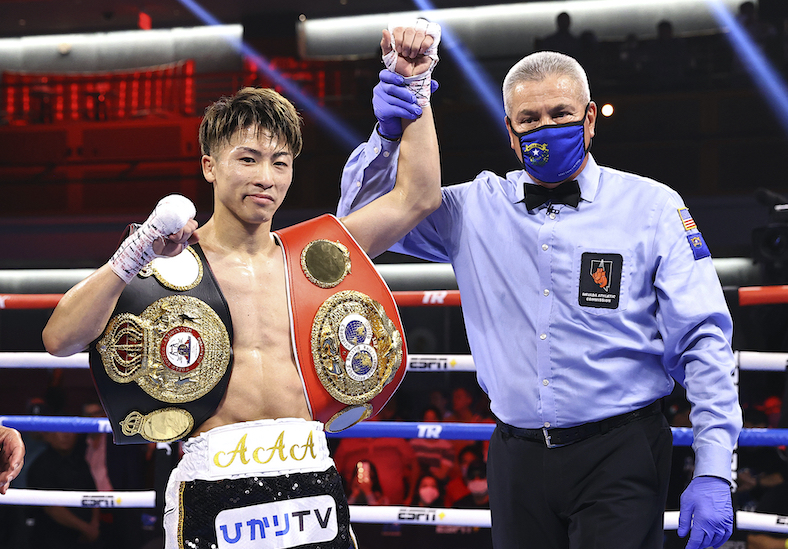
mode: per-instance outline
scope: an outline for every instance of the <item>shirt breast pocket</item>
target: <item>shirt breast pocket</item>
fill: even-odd
[[[626,310],[628,305],[632,263],[632,254],[627,250],[593,249],[579,247],[575,250],[573,259],[575,296],[573,300],[574,305],[584,313],[595,315],[612,315]]]

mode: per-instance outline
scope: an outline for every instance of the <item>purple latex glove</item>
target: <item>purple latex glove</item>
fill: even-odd
[[[683,537],[692,530],[685,549],[704,549],[710,547],[718,548],[729,539],[733,530],[733,513],[730,487],[726,481],[720,478],[711,476],[701,476],[693,479],[680,498],[680,511],[678,527],[678,536]]]
[[[378,131],[384,137],[391,140],[397,140],[402,134],[402,128],[401,119],[416,119],[422,114],[422,108],[416,104],[416,97],[404,84],[404,78],[398,74],[385,69],[379,72],[380,81],[373,89],[373,97],[372,101],[374,114],[378,120]],[[433,79],[431,86],[433,92],[437,89],[438,85]]]

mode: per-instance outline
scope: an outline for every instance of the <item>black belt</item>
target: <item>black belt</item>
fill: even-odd
[[[496,419],[497,427],[505,434],[530,441],[543,442],[549,448],[554,448],[569,445],[607,432],[636,420],[650,416],[661,411],[661,403],[659,400],[643,408],[595,422],[591,422],[568,428],[556,428],[528,429],[511,426]]]

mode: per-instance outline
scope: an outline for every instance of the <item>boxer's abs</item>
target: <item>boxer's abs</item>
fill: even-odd
[[[234,359],[233,370],[225,396],[213,416],[197,429],[195,433],[203,432],[213,428],[234,423],[263,419],[296,418],[311,419],[301,381],[291,354],[287,357],[279,356],[269,353],[263,353],[256,349],[234,349]]]

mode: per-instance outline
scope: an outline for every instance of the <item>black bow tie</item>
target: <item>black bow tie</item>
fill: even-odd
[[[577,207],[580,199],[580,191],[578,181],[572,180],[563,183],[552,189],[539,185],[525,183],[524,188],[525,196],[524,201],[528,210],[532,210],[548,202],[555,204],[560,203],[566,204],[573,207]]]

